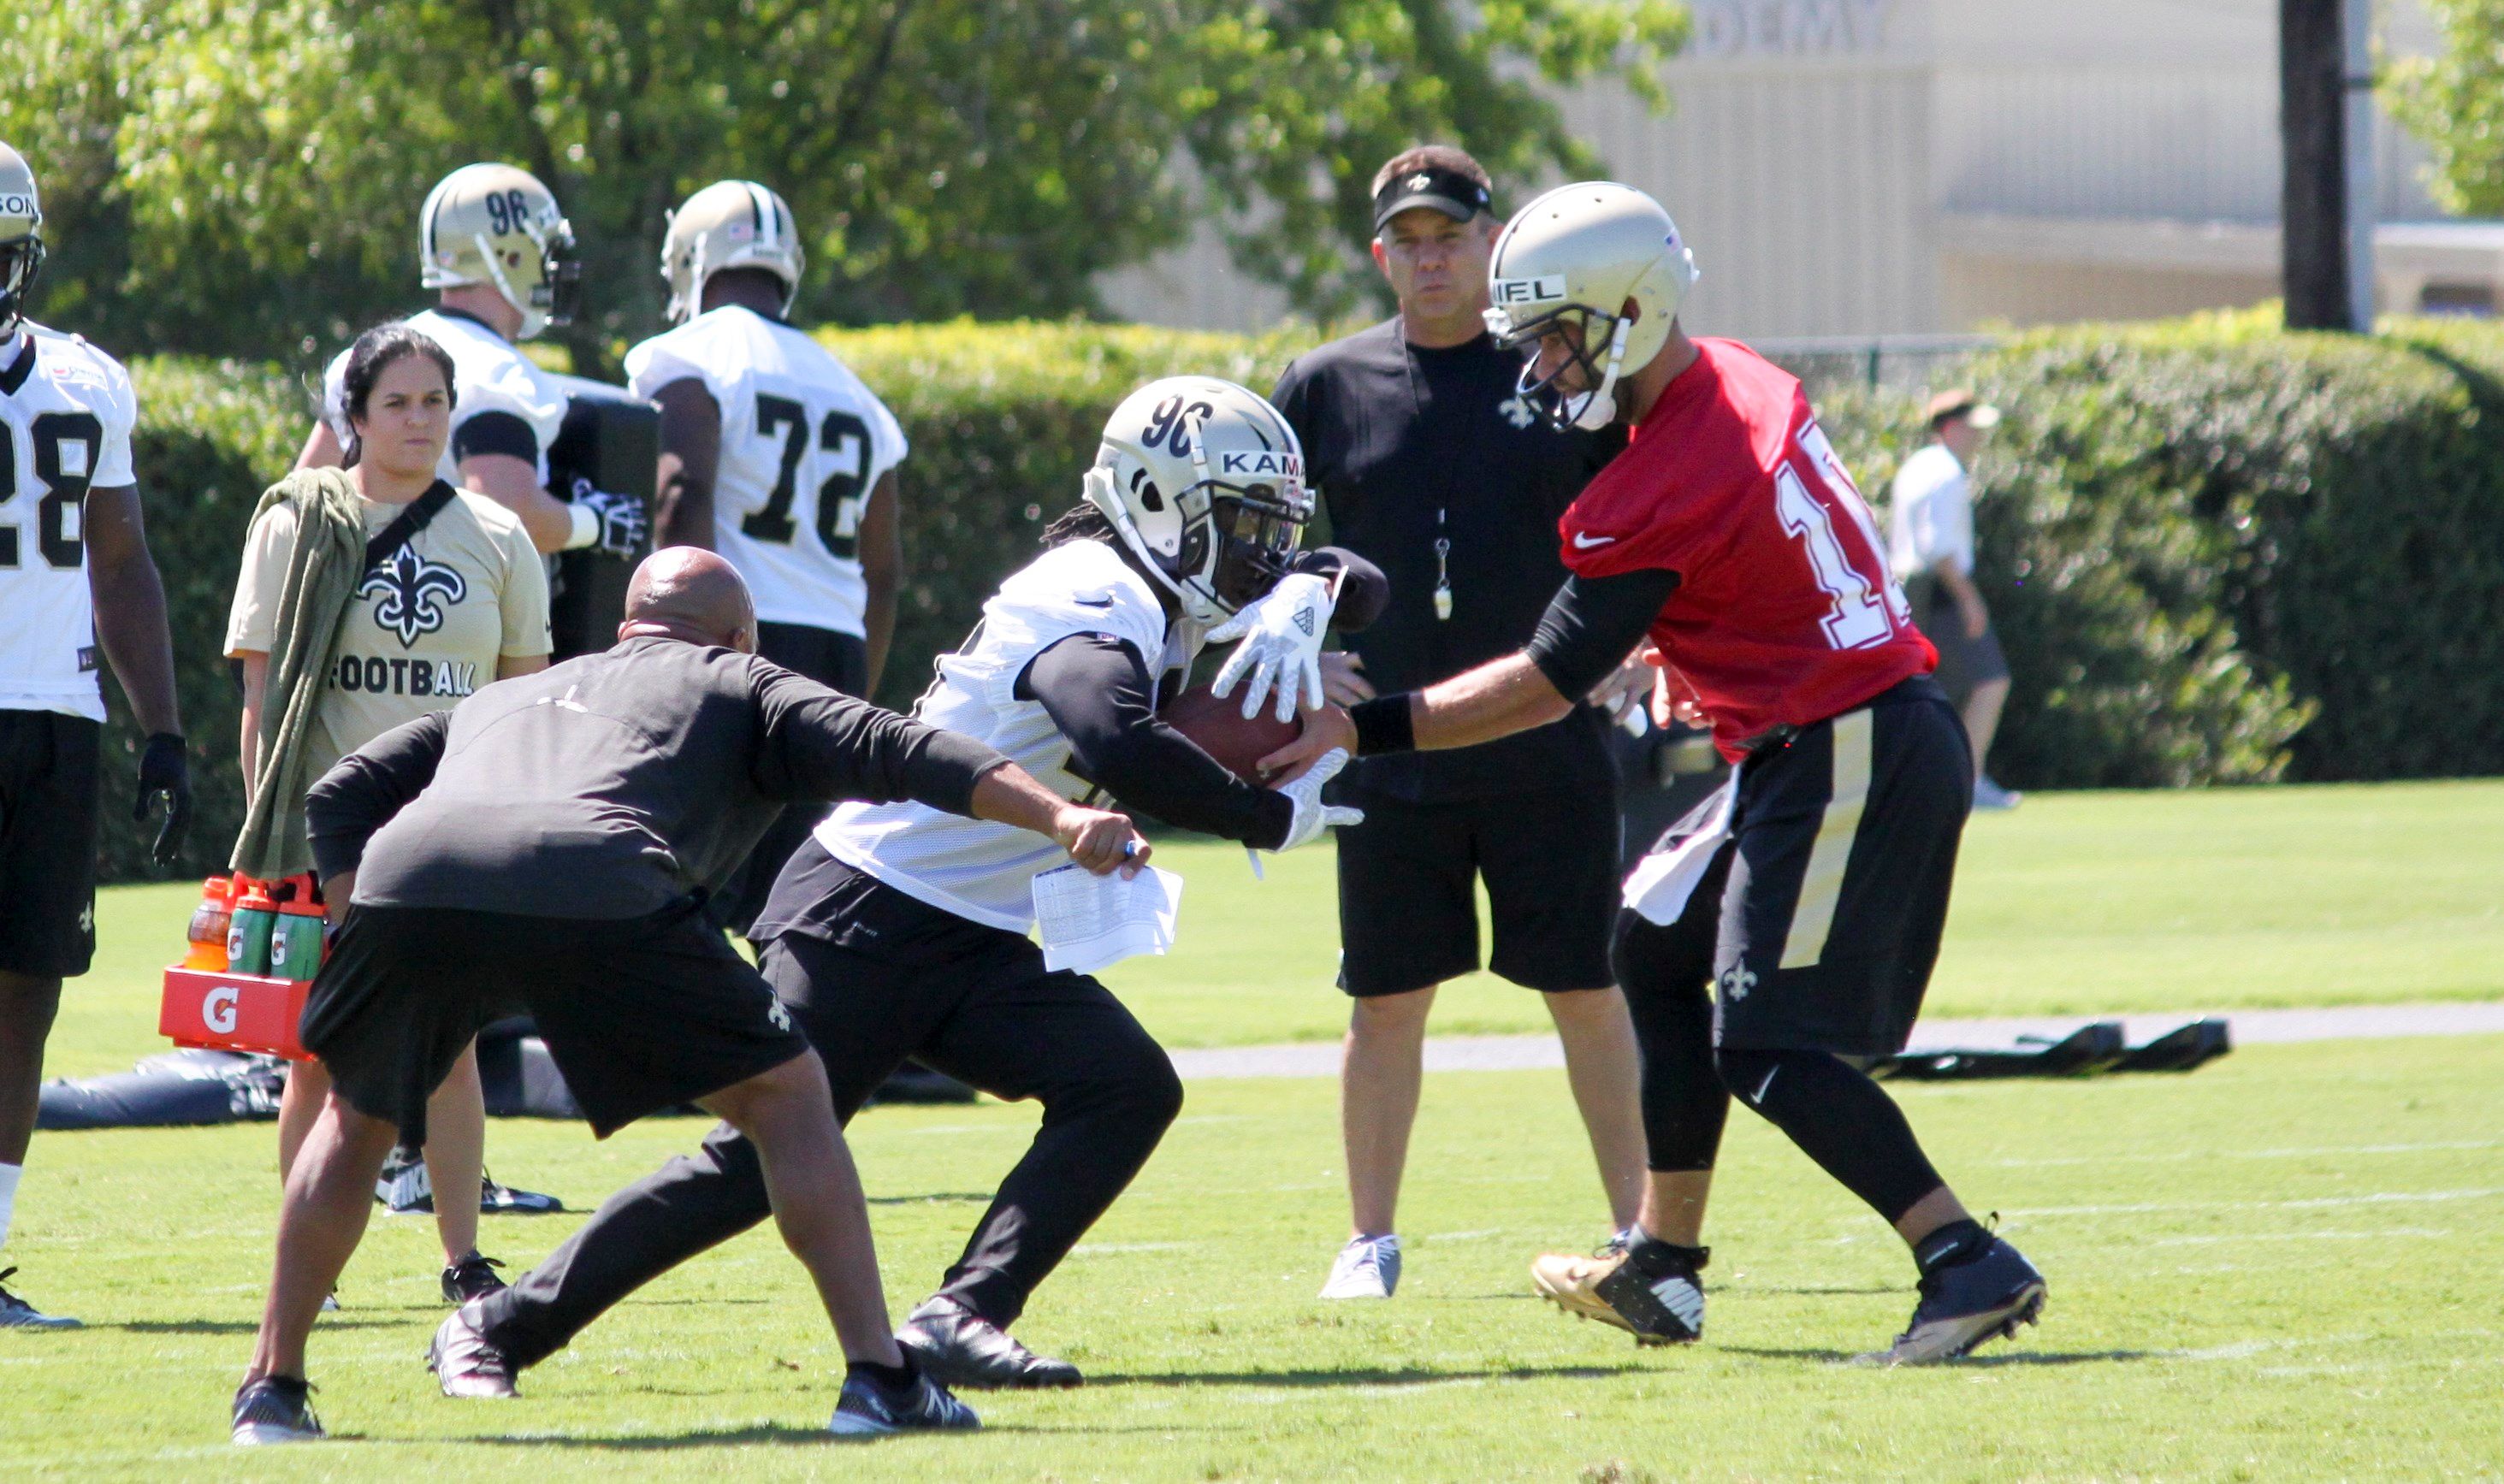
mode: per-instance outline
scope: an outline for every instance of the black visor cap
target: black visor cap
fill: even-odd
[[[1457,171],[1436,165],[1426,165],[1395,176],[1374,197],[1374,229],[1378,235],[1392,219],[1404,211],[1419,207],[1431,208],[1462,223],[1491,209],[1491,197],[1488,189]]]

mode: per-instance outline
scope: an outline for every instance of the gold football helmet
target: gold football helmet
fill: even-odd
[[[773,190],[749,181],[721,181],[699,190],[668,218],[660,270],[672,293],[667,312],[672,322],[684,323],[702,312],[705,283],[713,273],[733,267],[757,267],[774,273],[784,286],[782,309],[786,313],[804,268],[804,254],[788,205]]]
[[[529,172],[503,163],[466,165],[444,178],[428,196],[421,213],[422,287],[436,289],[484,284],[493,286],[524,318],[519,336],[526,339],[572,319],[578,289],[579,262],[575,256],[574,235],[552,192]]]
[[[45,248],[40,235],[42,219],[34,177],[22,156],[9,145],[0,142],[0,336],[13,335],[24,314],[25,299],[43,261]]]

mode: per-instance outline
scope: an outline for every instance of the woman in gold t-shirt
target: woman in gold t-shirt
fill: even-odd
[[[490,499],[460,490],[399,550],[363,576],[347,605],[306,742],[311,754],[301,777],[316,779],[342,756],[395,726],[453,705],[484,683],[545,669],[550,651],[546,569],[517,517]],[[345,458],[370,539],[435,486],[454,402],[452,360],[435,342],[402,324],[368,330],[352,349],[345,376],[345,407],[353,435]],[[446,1296],[474,1297],[502,1285],[476,1248],[484,1140],[483,1103],[473,1047],[430,1102],[426,1159],[445,1259]],[[299,524],[294,507],[280,500],[262,512],[250,530],[225,648],[242,666],[246,695],[240,745],[247,788],[257,776],[255,755],[284,586]],[[282,1181],[330,1088],[318,1061],[295,1066],[280,1116]]]

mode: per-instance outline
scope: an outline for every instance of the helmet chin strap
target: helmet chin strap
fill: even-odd
[[[1621,315],[1613,318],[1610,348],[1601,382],[1596,389],[1583,395],[1575,410],[1573,425],[1580,430],[1596,431],[1607,428],[1616,419],[1617,411],[1613,396],[1615,386],[1619,376],[1627,339],[1628,321]]]
[[[1082,488],[1090,503],[1107,518],[1128,547],[1139,558],[1152,579],[1173,596],[1186,617],[1199,624],[1202,620],[1192,609],[1197,601],[1224,612],[1224,605],[1215,602],[1212,595],[1199,592],[1167,573],[1148,545],[1119,496],[1110,468],[1099,465],[1091,466],[1082,477]]]

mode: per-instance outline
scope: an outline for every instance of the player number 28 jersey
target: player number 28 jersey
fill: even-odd
[[[938,658],[936,679],[913,708],[917,720],[986,742],[1065,798],[1084,798],[1092,786],[1068,770],[1071,747],[1040,702],[1016,695],[1017,683],[1037,656],[1064,638],[1081,634],[1107,635],[1135,648],[1155,676],[1189,664],[1199,650],[1198,633],[1185,623],[1169,624],[1149,581],[1101,541],[1075,541],[1053,548],[1007,579],[984,606],[984,617],[957,651]],[[1031,926],[1031,878],[1067,858],[1049,838],[1007,825],[962,817],[907,802],[840,805],[817,827],[817,840],[836,858],[921,901],[973,921],[1020,933]]]
[[[1651,626],[1651,638],[1695,689],[1723,755],[1736,759],[1745,742],[1778,726],[1805,726],[1856,707],[1902,679],[1935,670],[1937,654],[1916,627],[1868,507],[1821,429],[1798,381],[1733,340],[1698,339],[1699,360],[1670,384],[1620,455],[1589,484],[1560,521],[1563,560],[1577,574],[1598,578],[1644,569],[1672,569],[1682,580]]]
[[[715,549],[748,579],[760,619],[865,636],[866,584],[857,549],[860,521],[877,481],[906,458],[908,442],[892,414],[852,371],[806,333],[739,306],[722,306],[635,347],[625,360],[631,390],[647,398],[678,380],[698,379],[713,398],[721,419],[719,459],[713,493]]]
[[[85,500],[90,488],[118,488],[135,483],[129,443],[137,406],[128,376],[116,361],[79,338],[27,323],[12,344],[0,348],[0,709],[53,711],[101,721],[104,717],[84,535]]]

